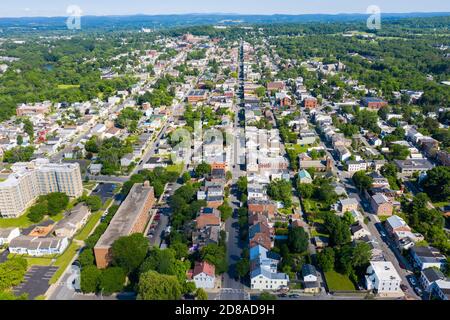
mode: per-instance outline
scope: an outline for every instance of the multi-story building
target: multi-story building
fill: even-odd
[[[395,269],[392,263],[388,261],[371,261],[369,266],[367,270],[366,280],[367,290],[375,290],[378,294],[383,295],[397,295],[402,293],[400,287],[401,279],[399,275]]]
[[[57,164],[50,163],[47,159],[38,159],[28,163],[17,163],[12,167],[13,173],[4,181],[0,183],[0,216],[7,218],[14,218],[20,216],[34,201],[39,196],[54,192],[60,192],[65,193],[71,197],[78,197],[82,195],[83,189],[80,167],[78,163]]]
[[[135,184],[130,191],[128,196],[121,205],[111,221],[107,229],[100,238],[94,248],[94,251],[97,267],[102,269],[107,267],[111,260],[111,248],[113,244],[118,238],[136,233],[143,233],[150,218],[150,210],[154,203],[154,194],[153,187],[151,187],[147,181],[143,184]]]

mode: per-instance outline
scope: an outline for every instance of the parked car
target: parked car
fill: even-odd
[[[417,295],[421,296],[422,294],[422,290],[418,287],[414,287],[414,289],[417,294]]]
[[[417,281],[416,280],[413,276],[409,276],[411,277],[408,277],[408,279],[412,286],[416,286],[417,285]]]

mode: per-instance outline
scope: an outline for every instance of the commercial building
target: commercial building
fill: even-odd
[[[13,173],[4,181],[0,183],[0,216],[7,218],[15,218],[21,215],[34,201],[38,196],[56,192],[61,192],[66,194],[71,197],[78,197],[82,195],[83,189],[80,167],[78,163],[55,164],[50,162],[46,159],[38,159],[28,163],[17,163],[12,166]]]
[[[150,212],[155,200],[153,187],[151,187],[147,181],[143,184],[135,184],[130,191],[127,197],[123,202],[111,221],[107,229],[98,241],[94,248],[94,252],[97,265],[98,268],[106,268],[111,261],[111,246],[118,238],[136,233],[143,233],[150,218]]]

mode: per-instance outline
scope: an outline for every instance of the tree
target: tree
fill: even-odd
[[[98,287],[100,282],[100,278],[102,273],[96,266],[92,265],[92,266],[83,267],[81,270],[80,288],[83,293],[94,293],[98,291]]]
[[[261,87],[263,86],[257,88],[256,87],[255,92],[259,98],[264,97],[266,95],[266,91],[265,87]]]
[[[360,191],[364,190],[368,190],[372,185],[373,181],[373,178],[372,177],[367,175],[365,171],[357,171],[353,176],[353,180],[355,184],[355,185]]]
[[[182,259],[188,257],[189,253],[187,244],[181,242],[177,242],[170,245],[170,249],[174,250],[175,252],[175,257],[178,259]]]
[[[343,216],[342,218],[345,223],[349,226],[350,226],[355,223],[355,220],[351,213],[348,211],[346,211]]]
[[[23,136],[22,135],[18,135],[17,138],[17,145],[19,145],[19,146],[23,144]]]
[[[303,199],[308,199],[312,197],[315,191],[314,185],[310,184],[302,183],[298,183],[297,188],[298,191]]]
[[[182,262],[176,258],[176,254],[175,250],[171,249],[166,249],[162,250],[158,248],[153,248],[150,252],[149,256],[145,260],[140,269],[140,273],[146,272],[150,270],[154,270],[158,272],[158,273],[176,276],[180,284],[184,283],[186,279],[186,272],[190,266],[189,261]]]
[[[204,289],[200,288],[198,288],[195,293],[196,300],[208,300],[208,296]]]
[[[27,268],[27,261],[23,258],[14,258],[4,262],[0,264],[0,292],[4,290],[8,289],[19,284],[23,281]]]
[[[308,247],[309,237],[308,235],[302,227],[298,227],[296,228],[292,228],[289,230],[288,237],[288,245],[290,250],[295,253],[302,253],[306,251]]]
[[[335,256],[334,249],[329,247],[322,250],[322,251],[317,254],[317,262],[320,268],[325,272],[330,271],[334,269]]]
[[[4,151],[3,160],[3,162],[11,163],[22,162],[26,162],[30,161],[34,153],[34,148],[35,147],[31,146],[26,147],[20,146]]]
[[[228,220],[232,215],[233,211],[233,210],[229,204],[227,200],[226,199],[222,205],[218,207],[218,209],[221,213],[221,220],[224,221]]]
[[[421,183],[421,185],[426,193],[434,200],[439,201],[450,201],[450,167],[438,166],[426,172],[428,173],[425,178]]]
[[[278,201],[282,201],[283,203],[286,207],[290,207],[292,203],[292,186],[290,182],[290,181],[280,179],[276,179],[272,181],[271,182],[267,188],[267,194],[274,200]]]
[[[351,234],[348,226],[342,219],[335,215],[331,213],[324,215],[324,226],[328,232],[330,236],[330,240],[331,244],[339,246],[343,245],[351,241]]]
[[[180,299],[181,295],[181,286],[176,277],[175,276],[165,275],[160,274],[156,271],[150,270],[140,275],[138,286],[138,293],[137,300],[176,300]]]
[[[352,263],[353,267],[362,267],[366,266],[369,262],[371,257],[371,249],[369,244],[364,242],[361,242],[356,245],[353,249],[352,258]]]
[[[37,223],[41,221],[47,213],[48,211],[47,203],[45,202],[41,203],[38,203],[33,206],[29,209],[28,218],[31,222]]]
[[[390,152],[390,157],[391,155],[392,159],[403,160],[407,159],[410,154],[410,152],[407,146],[396,144],[392,144],[390,148],[391,154]]]
[[[250,262],[248,259],[244,258],[242,259],[240,259],[236,264],[236,271],[239,276],[239,277],[243,278],[244,277],[249,273],[250,269]]]
[[[141,234],[137,233],[129,236],[118,238],[113,244],[111,249],[112,251],[112,257],[113,265],[121,267],[128,274],[134,271],[141,265],[145,258],[148,251],[149,245],[149,241]]]
[[[211,173],[211,167],[208,163],[202,162],[196,167],[195,172],[197,177],[203,177]]]
[[[227,183],[228,181],[232,180],[233,176],[231,171],[227,171],[226,174],[226,179]]]
[[[69,197],[64,193],[60,192],[56,192],[54,193],[50,193],[42,198],[46,200],[48,209],[48,214],[51,216],[57,215],[57,214],[66,209],[69,203]]]
[[[191,180],[191,176],[189,172],[184,172],[182,176],[183,185],[184,184],[185,184]]]
[[[93,250],[89,248],[86,248],[79,254],[78,259],[80,263],[82,268],[89,266],[94,265],[95,261],[95,256],[94,258]]]
[[[30,119],[26,118],[22,120],[23,125],[23,129],[26,134],[30,137],[30,140],[32,140],[34,136],[34,131],[33,124]]]
[[[106,295],[110,295],[113,293],[120,292],[123,288],[126,276],[124,270],[119,267],[109,267],[101,272],[100,281],[100,287],[103,291],[102,292]]]
[[[226,254],[225,248],[216,244],[208,244],[201,249],[200,252],[201,259],[209,263],[213,264],[216,268],[216,274],[221,274],[227,271],[228,267],[227,259]]]
[[[85,144],[85,150],[88,152],[94,153],[98,153],[101,143],[100,139],[96,136],[92,136]]]
[[[95,195],[91,195],[84,198],[84,201],[91,211],[92,212],[100,210],[103,204],[102,205],[102,201],[100,197]]]

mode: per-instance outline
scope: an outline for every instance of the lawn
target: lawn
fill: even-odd
[[[22,257],[26,259],[28,263],[28,266],[50,266],[50,265],[52,262],[53,258],[51,257],[36,257],[24,256],[10,253],[8,256],[8,259],[11,259],[15,257]]]
[[[325,276],[328,287],[330,291],[349,291],[356,290],[353,284],[349,278],[345,275],[338,273],[335,271],[327,271],[329,272],[325,272]]]
[[[166,170],[169,172],[175,172],[179,174],[181,174],[182,170],[183,170],[184,164],[182,163],[177,163],[179,164],[175,164],[167,166]]]
[[[103,214],[103,211],[100,210],[99,212],[93,213],[86,224],[83,228],[74,239],[79,240],[84,241],[90,234]]]
[[[50,284],[54,284],[60,277],[64,272],[68,266],[72,261],[78,250],[80,246],[79,245],[72,242],[63,254],[59,256],[54,264],[54,266],[56,266],[60,268],[58,269],[50,280]]]
[[[24,213],[23,215],[17,218],[5,219],[7,218],[0,218],[0,228],[4,228],[15,227],[25,228],[30,226],[33,224],[28,218],[27,213]]]
[[[79,85],[69,85],[61,84],[56,87],[59,89],[64,90],[78,88],[81,86]]]
[[[297,154],[304,153],[308,151],[308,147],[303,147],[297,144],[291,144],[287,143],[286,145],[286,149],[294,149]]]

